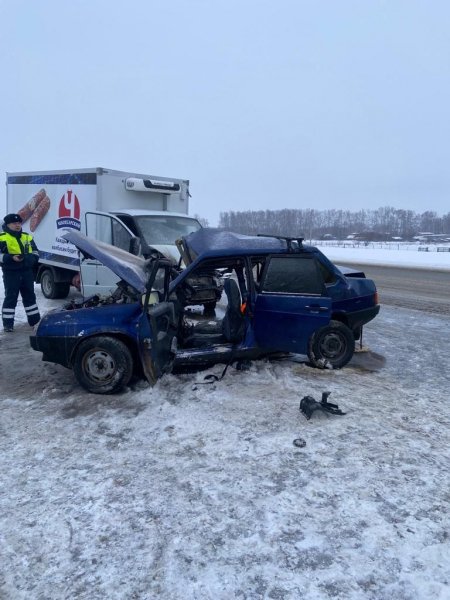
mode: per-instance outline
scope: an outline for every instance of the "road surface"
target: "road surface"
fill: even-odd
[[[380,297],[381,304],[404,307],[430,313],[450,315],[450,271],[428,270],[424,269],[369,265],[360,265],[356,263],[345,263],[338,261],[344,265],[353,267],[363,271],[367,277],[375,281]]]

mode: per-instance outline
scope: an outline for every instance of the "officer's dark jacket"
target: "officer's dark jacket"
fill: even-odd
[[[6,271],[11,271],[31,269],[36,265],[39,257],[39,253],[36,245],[30,233],[21,231],[17,232],[11,230],[5,225],[3,225],[3,230],[0,234],[0,266]],[[13,260],[12,255],[19,254],[23,256],[23,260],[19,262]]]

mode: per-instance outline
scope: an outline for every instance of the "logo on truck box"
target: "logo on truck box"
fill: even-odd
[[[65,228],[72,228],[77,230],[81,230],[80,213],[80,206],[79,201],[74,191],[68,190],[61,198],[58,209],[58,218],[56,222],[58,229]]]

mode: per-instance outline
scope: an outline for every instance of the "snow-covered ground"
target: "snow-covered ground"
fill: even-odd
[[[422,246],[406,244],[394,244],[388,245],[374,244],[366,246],[363,244],[357,244],[344,246],[333,245],[329,242],[325,244],[319,241],[315,242],[313,240],[312,244],[318,247],[332,260],[337,262],[342,261],[353,261],[359,264],[367,265],[374,264],[378,265],[410,267],[428,269],[450,270],[450,251],[440,252],[436,251],[438,247],[450,248],[449,244],[443,244],[439,246],[426,245]],[[419,251],[419,247],[424,248],[428,248],[428,251]]]
[[[45,362],[28,346],[29,329],[21,308],[15,334],[0,333],[1,366],[0,493],[0,598],[8,600],[93,599],[304,599],[443,600],[450,597],[449,517],[450,511],[450,407],[448,395],[450,362],[450,316],[434,316],[386,306],[364,332],[365,352],[358,352],[348,367],[340,371],[311,369],[300,356],[293,360],[255,362],[246,373],[230,368],[222,382],[203,386],[205,374],[222,372],[220,366],[203,373],[164,377],[153,389],[141,381],[120,395],[101,397],[81,391],[70,370]],[[344,417],[315,413],[309,422],[299,411],[299,400],[306,394],[319,399],[325,389],[346,413]],[[46,300],[37,292],[42,312],[60,302]],[[307,443],[302,449],[292,444],[298,437]]]

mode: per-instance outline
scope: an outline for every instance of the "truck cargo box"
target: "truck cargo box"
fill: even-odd
[[[40,252],[40,266],[37,276],[46,297],[66,297],[74,275],[78,274],[80,264],[77,249],[60,236],[65,231],[73,229],[115,245],[115,236],[119,244],[128,246],[129,239],[135,235],[130,224],[138,213],[149,215],[160,214],[187,217],[189,208],[189,180],[98,168],[6,173],[7,193],[7,212],[19,213],[22,217],[24,230],[32,233]],[[150,239],[144,240],[147,245],[152,244],[151,233]],[[194,228],[201,226],[193,218]],[[175,245],[175,239],[169,242]],[[112,218],[105,218],[108,213]]]

